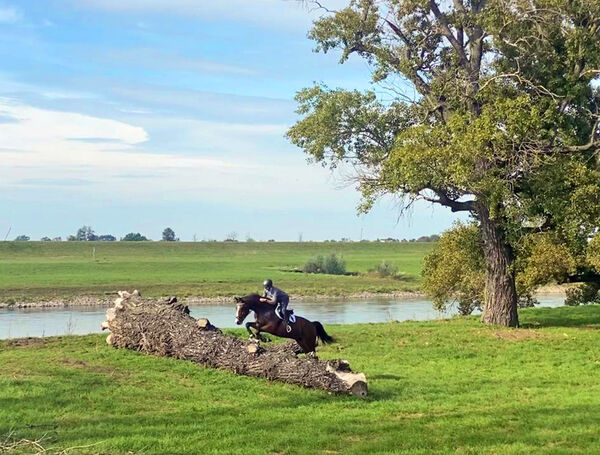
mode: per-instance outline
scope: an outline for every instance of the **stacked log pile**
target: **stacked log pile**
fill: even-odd
[[[162,302],[143,298],[137,291],[130,293],[121,291],[114,306],[107,311],[106,320],[102,324],[103,329],[111,330],[106,342],[115,347],[140,351],[155,355],[173,357],[195,362],[210,367],[228,370],[238,374],[260,377],[308,387],[322,389],[338,394],[353,394],[359,396],[367,396],[367,384],[364,374],[352,372],[347,362],[340,360],[326,362],[310,356],[297,357],[301,349],[294,341],[266,348],[257,342],[223,334],[219,329],[203,318],[197,320],[189,315],[189,309],[172,298]]]

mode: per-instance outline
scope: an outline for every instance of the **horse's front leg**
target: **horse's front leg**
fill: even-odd
[[[256,324],[256,322],[247,322],[245,325],[246,328],[249,334],[251,339],[257,339],[257,336],[260,332]],[[251,330],[251,327],[255,329],[256,331],[256,333]]]
[[[257,321],[253,321],[255,322],[249,322],[245,324],[246,328],[250,335],[251,340],[252,339],[256,339],[263,342],[268,342],[272,341],[269,338],[262,335],[260,327]],[[255,331],[254,333],[251,329],[252,327]]]

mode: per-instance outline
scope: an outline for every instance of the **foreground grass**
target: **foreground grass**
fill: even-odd
[[[149,296],[172,294],[180,296],[198,295],[208,297],[233,295],[258,290],[263,280],[268,277],[294,295],[346,295],[362,292],[388,292],[417,289],[422,258],[433,246],[429,243],[397,243],[391,244],[369,243],[220,243],[130,242],[0,242],[0,299],[4,301],[34,300],[71,297],[81,295],[113,295],[116,289],[140,288]],[[357,276],[339,276],[306,274],[293,272],[315,254],[340,253],[346,261],[348,272],[361,273]],[[396,264],[405,279],[382,278],[363,274],[384,260]]]
[[[108,347],[101,336],[67,337],[19,347],[0,342],[0,440],[12,431],[12,438],[34,439],[46,435],[45,447],[57,449],[94,444],[68,453],[211,454],[545,454],[599,454],[600,396],[600,306],[525,310],[520,314],[525,329],[507,329],[480,325],[475,318],[438,321],[356,325],[328,327],[340,342],[321,349],[322,358],[343,357],[369,378],[370,396],[362,400],[211,370],[183,361],[154,357]]]

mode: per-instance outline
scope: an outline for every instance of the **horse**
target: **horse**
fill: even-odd
[[[317,339],[318,337],[322,343],[330,343],[334,341],[332,337],[328,335],[320,322],[316,321],[310,321],[297,315],[295,323],[290,324],[291,331],[287,332],[284,321],[278,317],[275,311],[276,305],[260,302],[261,296],[257,294],[251,294],[246,296],[234,298],[237,304],[236,313],[236,324],[241,325],[244,320],[248,315],[250,311],[254,311],[255,315],[255,322],[246,322],[245,326],[251,337],[266,341],[261,332],[269,333],[276,336],[293,339],[296,341],[304,353],[309,354],[314,354],[316,349]],[[256,331],[255,333],[250,329],[252,328]]]

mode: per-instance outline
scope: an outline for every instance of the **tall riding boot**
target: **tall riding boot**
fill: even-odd
[[[286,330],[288,333],[291,332],[291,327],[289,321],[288,311],[287,308],[284,307],[282,310],[283,315],[284,319],[284,322],[286,326]]]

